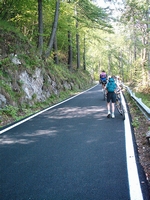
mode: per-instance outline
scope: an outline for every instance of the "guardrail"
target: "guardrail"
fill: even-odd
[[[149,121],[150,119],[150,108],[148,107],[143,103],[141,98],[137,98],[135,95],[135,93],[133,93],[131,89],[127,86],[126,87],[123,83],[122,86],[123,84],[123,88],[124,86],[130,95],[135,101],[140,109]]]

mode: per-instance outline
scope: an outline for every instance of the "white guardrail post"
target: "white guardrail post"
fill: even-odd
[[[125,84],[121,84],[124,86],[122,87],[125,87],[130,95],[136,102],[138,106],[143,113],[146,117],[149,121],[150,119],[150,108],[148,107],[143,103],[141,98],[137,98],[130,88],[129,87],[124,85]]]

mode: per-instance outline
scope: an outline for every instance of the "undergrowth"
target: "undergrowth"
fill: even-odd
[[[150,86],[148,85],[141,85],[141,83],[139,84],[138,85],[133,82],[131,83],[126,83],[129,87],[135,94],[136,97],[141,99],[144,104],[148,107],[150,108]]]
[[[37,102],[33,104],[35,105],[30,106],[27,104],[23,104],[20,108],[13,106],[9,105],[2,109],[0,109],[0,117],[1,115],[0,122],[0,128],[1,128],[12,123],[22,119],[26,117],[34,114],[55,104],[59,103],[64,100],[75,95],[80,92],[84,89],[90,88],[91,84],[87,84],[81,89],[78,88],[78,89],[63,91],[60,92],[58,96],[54,94],[51,95],[46,101],[42,102]]]
[[[148,94],[149,93],[137,92],[136,95],[136,97],[141,98],[143,103],[148,107],[150,108],[150,93]]]

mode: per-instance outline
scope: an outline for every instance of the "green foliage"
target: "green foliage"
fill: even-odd
[[[90,27],[95,29],[96,28],[111,29],[111,26],[108,21],[108,17],[106,13],[103,9],[97,7],[87,0],[81,1],[70,1],[70,3],[67,1],[62,1],[60,7],[60,12],[58,24],[57,34],[58,50],[61,51],[67,56],[68,52],[68,40],[67,35],[69,30],[71,30],[73,51],[73,55],[74,61],[76,58],[76,44],[75,39],[77,31],[79,32],[81,37],[80,44],[80,51],[83,52],[83,37],[85,30],[85,26],[88,30]],[[33,0],[32,1],[28,0],[17,1],[11,0],[3,1],[0,1],[1,15],[1,19],[11,23],[27,37],[31,41],[35,44],[37,43],[38,29],[37,18],[38,20],[37,11],[37,1]],[[51,0],[51,4],[49,1],[43,1],[43,13],[44,31],[43,35],[44,39],[44,49],[45,49],[49,39],[51,32],[53,21],[55,10],[55,6],[56,0]],[[75,6],[77,6],[78,12],[78,16],[76,19],[75,12]],[[78,31],[75,24],[78,19],[79,24]],[[13,52],[17,48],[12,45],[11,47]],[[28,68],[30,66],[27,64]]]
[[[14,68],[10,68],[5,66],[5,70],[0,71],[1,76],[2,75],[3,79],[0,80],[0,85],[5,91],[6,92],[8,101],[12,103],[11,104],[15,103],[18,107],[11,106],[11,105],[3,109],[2,113],[1,111],[1,116],[3,116],[3,120],[5,119],[7,122],[7,118],[11,117],[15,121],[30,115],[34,113],[61,101],[73,95],[78,91],[78,92],[90,86],[90,82],[91,78],[89,73],[86,71],[79,69],[77,72],[76,70],[72,71],[68,70],[65,65],[56,65],[52,64],[51,60],[46,61],[48,62],[41,61],[38,63],[39,58],[35,56],[34,61],[30,62],[30,58],[32,61],[32,56],[30,57],[25,56],[21,56],[20,55],[19,60],[20,58],[23,64],[20,66],[15,66]],[[18,70],[22,71],[23,70],[27,70],[28,74],[32,74],[33,70],[34,69],[26,69],[26,62],[24,62],[24,60],[28,62],[29,62],[29,66],[33,65],[35,63],[37,64],[36,67],[41,67],[43,75],[45,74],[45,78],[48,75],[54,80],[60,84],[62,83],[60,82],[66,80],[68,83],[71,82],[75,85],[74,86],[71,90],[60,91],[60,95],[51,94],[50,98],[43,102],[37,102],[36,95],[34,93],[33,98],[31,104],[26,103],[22,104],[20,104],[20,97],[24,96],[24,92],[23,94],[22,91],[14,91],[11,87],[14,78],[13,73]],[[20,86],[23,84],[16,79],[17,84]]]
[[[143,120],[143,116],[144,118],[143,114],[136,104],[132,97],[126,92],[124,93],[125,95],[125,97],[128,103],[130,110],[130,112],[132,116],[132,126],[137,129],[140,127]]]
[[[150,94],[146,94],[142,92],[137,92],[135,95],[139,98],[141,98],[143,103],[146,105],[148,105],[146,106],[150,108]]]
[[[3,59],[1,61],[1,66],[10,64],[10,58],[7,57]]]
[[[134,128],[138,128],[139,126],[139,118],[137,117],[135,117],[132,123],[132,125]]]
[[[36,99],[37,95],[35,94],[33,94],[32,97],[33,100]]]
[[[3,37],[0,37],[0,43],[3,42],[4,37],[6,37],[6,35],[9,39],[9,36],[11,40],[11,44],[10,42],[6,44],[12,45],[15,39],[22,41],[22,46],[24,42],[28,43],[28,41],[26,37],[22,34],[18,26],[16,27],[14,23],[4,20],[3,21],[0,17],[0,33],[2,33]],[[17,47],[16,45],[15,47]]]
[[[30,105],[28,104],[22,104],[18,111],[22,113],[23,113],[23,117],[25,117],[31,115],[33,112],[33,110],[32,110]],[[19,113],[18,114],[19,116]]]
[[[25,68],[31,69],[35,69],[35,67],[39,66],[39,65],[41,62],[38,57],[35,56],[35,54],[31,54],[31,56],[24,54],[22,54],[17,57],[20,58],[22,61],[23,59],[23,64],[27,67]]]
[[[15,120],[19,119],[17,117],[18,108],[10,105],[8,106],[6,106],[3,110],[2,108],[2,113],[3,113],[10,116]]]

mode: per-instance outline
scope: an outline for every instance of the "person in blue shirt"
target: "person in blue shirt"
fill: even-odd
[[[115,110],[116,94],[115,91],[117,88],[117,86],[113,77],[111,77],[111,79],[110,77],[106,86],[107,94],[107,107],[108,113],[107,117],[110,118],[110,117],[115,118],[114,112]],[[112,114],[111,111],[111,106],[112,108]]]

